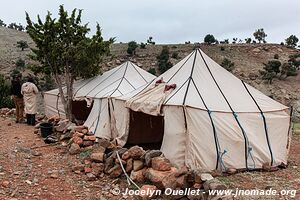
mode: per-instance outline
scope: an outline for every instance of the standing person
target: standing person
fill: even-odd
[[[11,82],[11,89],[12,99],[15,105],[16,109],[16,123],[23,122],[24,120],[24,105],[23,96],[21,93],[21,79],[22,75],[20,74],[13,76],[13,78]]]
[[[32,82],[34,82],[32,77],[29,77],[27,82],[24,83],[21,88],[21,93],[23,94],[25,106],[25,111],[27,119],[27,124],[30,125],[35,125],[35,115],[37,112],[37,99],[38,90],[37,86]]]

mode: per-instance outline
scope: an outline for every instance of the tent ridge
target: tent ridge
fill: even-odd
[[[125,68],[123,76],[122,75],[121,80],[118,85],[115,89],[110,95],[110,96],[113,95],[116,90],[118,90],[118,89],[120,86],[124,78],[127,71],[129,61],[127,61],[126,64],[126,68]]]
[[[145,82],[146,84],[147,82],[147,81],[136,68],[134,64],[131,62],[130,63],[138,74],[142,77]]]
[[[196,59],[197,55],[197,51],[194,56],[192,67],[190,75],[188,79],[189,80],[188,83],[186,91],[184,97],[183,101],[183,105],[185,105],[186,98],[188,93],[190,84],[194,70]]]
[[[138,89],[136,88],[130,83],[126,77],[123,78],[130,84],[130,85],[134,90]]]
[[[164,104],[165,104],[176,94],[177,94],[178,91],[186,84],[189,79],[187,79],[180,87],[179,89],[166,100],[165,100]]]
[[[100,93],[108,87],[113,84],[121,80],[123,78],[120,78],[114,81],[115,82],[109,83],[111,84],[106,87],[100,90],[93,96],[94,98]],[[105,93],[105,95],[114,90],[114,89],[110,90],[109,92]],[[87,97],[88,93],[87,95],[84,97]]]

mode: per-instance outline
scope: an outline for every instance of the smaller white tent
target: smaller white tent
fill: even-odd
[[[123,135],[127,126],[126,117],[129,111],[124,105],[124,101],[115,102],[115,99],[122,96],[127,96],[136,90],[140,89],[145,86],[151,81],[157,77],[140,68],[131,62],[127,61],[119,66],[108,71],[96,77],[86,80],[79,81],[74,84],[74,100],[79,100],[88,99],[93,100],[93,107],[85,123],[86,126],[99,137],[110,139]],[[56,115],[65,116],[63,106],[60,100],[58,88],[53,90],[49,91],[44,94],[45,110],[46,115],[49,117]],[[72,109],[81,109],[75,107]],[[114,116],[116,112],[118,116]]]
[[[289,145],[289,132],[290,118],[287,107],[275,101],[249,85],[240,80],[215,62],[202,51],[197,49],[156,79],[138,94],[127,101],[125,105],[134,111],[141,112],[151,115],[164,117],[164,133],[161,150],[172,163],[178,166],[185,165],[193,169],[200,168],[209,170],[230,168],[243,169],[252,169],[261,168],[266,163],[276,166],[282,163],[287,164]],[[166,86],[176,84],[175,89],[166,90]],[[165,83],[157,84],[162,78]]]

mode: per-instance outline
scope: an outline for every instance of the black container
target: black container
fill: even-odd
[[[45,122],[40,124],[41,134],[42,137],[45,138],[49,135],[51,135],[53,132],[53,125],[50,123]]]

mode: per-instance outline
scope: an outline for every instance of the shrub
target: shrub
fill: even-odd
[[[220,49],[221,51],[225,51],[225,47],[221,46]]]
[[[171,57],[175,59],[178,59],[178,52],[173,52]]]
[[[274,59],[279,59],[279,55],[277,54],[275,54],[274,57]]]
[[[158,63],[159,69],[160,72],[163,73],[172,67],[172,65],[170,61],[169,60],[169,48],[166,46],[164,46],[160,54],[160,55],[157,56]]]
[[[10,94],[11,94],[10,89],[10,85],[5,79],[4,75],[0,74],[0,108],[6,108],[4,107],[13,108],[14,106],[12,99],[11,101]]]
[[[146,44],[145,43],[141,43],[140,46],[141,49],[146,49]]]
[[[248,45],[249,44],[252,42],[252,39],[250,38],[246,38],[245,41]]]
[[[259,72],[262,76],[262,79],[267,80],[269,84],[272,84],[272,81],[277,75],[280,71],[281,62],[277,60],[271,60],[270,62],[269,60],[267,64],[264,63],[264,67],[262,71],[261,69]]]
[[[29,47],[26,41],[22,40],[21,40],[17,42],[17,46],[19,49],[20,47],[22,51],[25,51],[23,50]]]
[[[299,40],[295,35],[292,35],[290,36],[286,39],[285,40],[287,46],[294,48],[296,47]]]
[[[224,58],[221,64],[221,66],[227,70],[228,71],[232,71],[234,68],[234,62],[233,62],[226,58]]]
[[[136,52],[135,51],[138,46],[138,44],[134,41],[132,41],[128,43],[128,45],[127,52],[130,56],[135,55]]]
[[[154,37],[150,36],[147,41],[148,45],[149,44],[155,45],[155,41],[154,43],[153,38]]]
[[[154,75],[156,75],[156,69],[155,68],[151,68],[147,71],[150,73]]]
[[[25,61],[22,59],[20,58],[16,61],[15,66],[16,64],[16,69],[21,70],[23,70],[25,67]]]
[[[259,43],[264,42],[262,43],[266,43],[265,37],[266,39],[267,35],[266,33],[265,33],[263,28],[257,30],[253,33],[253,37],[254,36],[256,40],[258,40]]]

